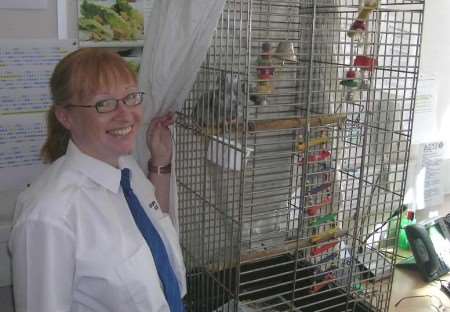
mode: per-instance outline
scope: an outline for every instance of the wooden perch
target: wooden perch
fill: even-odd
[[[305,127],[308,125],[308,120],[304,117],[295,117],[291,118],[270,120],[260,120],[249,122],[248,129],[251,131],[276,130],[293,129]],[[316,126],[335,124],[339,125],[345,121],[347,117],[347,115],[343,113],[327,115],[321,115],[313,116],[309,118],[309,126],[315,127]]]
[[[315,245],[321,243],[339,238],[346,235],[348,231],[338,228],[333,228],[306,239],[292,240],[285,241],[279,245],[266,250],[258,250],[260,251],[251,250],[241,253],[239,260],[235,259],[240,262],[233,261],[226,263],[221,262],[208,265],[208,271],[213,272],[221,271],[222,270],[232,268],[240,264],[251,263],[265,259],[271,258],[289,253],[294,254],[298,251],[308,247],[312,247],[314,251],[313,253],[329,249],[329,246],[333,246],[337,243],[336,241],[320,246],[313,247]]]
[[[311,244],[315,244],[334,239],[338,238],[347,234],[347,232],[338,228],[331,228],[327,230],[315,235],[311,236],[310,239]]]
[[[309,126],[313,127],[327,125],[331,125],[335,124],[339,126],[347,120],[347,115],[344,113],[336,113],[338,114],[322,115],[318,115],[312,116],[308,119],[304,117],[295,117],[279,119],[258,120],[250,121],[246,124],[239,122],[233,121],[218,125],[214,127],[206,127],[206,135],[217,135],[221,132],[242,132],[246,127],[248,131],[286,130],[295,129],[306,127],[309,120]]]
[[[227,263],[221,262],[213,264],[208,265],[208,271],[215,272],[235,267],[235,266],[262,260],[264,259],[271,258],[281,255],[289,253],[293,253],[298,250],[311,246],[311,242],[307,239],[303,239],[301,240],[293,240],[285,241],[280,245],[266,250],[254,251],[256,250],[251,250],[241,254],[239,259],[235,259],[239,262],[232,261]]]
[[[288,253],[292,253],[299,249],[299,250],[307,247],[311,245],[310,241],[306,239],[302,240],[298,240],[285,241],[281,246],[269,249],[270,250],[264,250],[255,252],[253,251],[250,253],[242,254],[240,258],[240,262],[241,264],[249,262],[253,262],[257,260],[261,260],[263,258],[271,258],[280,255]]]
[[[300,142],[298,145],[298,151],[303,152],[304,152],[307,146],[311,147],[319,145],[326,144],[330,142],[330,139],[325,135],[323,136],[322,136],[309,140],[308,144],[305,143],[307,142]]]

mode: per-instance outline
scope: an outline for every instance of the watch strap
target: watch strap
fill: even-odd
[[[168,164],[163,166],[155,166],[152,164],[152,160],[149,160],[148,165],[148,169],[149,173],[155,173],[158,175],[171,173],[171,163]]]

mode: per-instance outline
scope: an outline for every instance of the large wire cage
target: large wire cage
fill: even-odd
[[[391,292],[399,219],[401,215],[412,130],[412,122],[418,76],[424,2],[418,0],[227,0],[193,89],[177,119],[176,138],[176,154],[181,242],[188,274],[188,292],[186,303],[190,311],[387,311]]]

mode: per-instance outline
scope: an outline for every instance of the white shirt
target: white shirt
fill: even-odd
[[[13,280],[16,311],[41,312],[83,311],[136,312],[169,311],[150,250],[132,217],[120,186],[120,170],[84,154],[70,141],[66,155],[57,160],[27,189],[20,195],[16,207],[14,225],[10,239],[13,267]],[[169,216],[163,214],[157,205],[153,187],[132,157],[122,157],[119,161],[120,168],[131,168],[131,185],[139,200],[158,231],[166,247],[173,268],[177,276],[182,296],[186,294],[185,269],[177,235]]]

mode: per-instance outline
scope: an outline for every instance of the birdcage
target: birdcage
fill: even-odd
[[[176,136],[176,155],[181,243],[188,274],[188,292],[186,303],[190,311],[387,311],[391,292],[398,220],[401,215],[412,129],[412,122],[418,76],[424,2],[415,0],[227,0],[192,91],[177,119]]]

